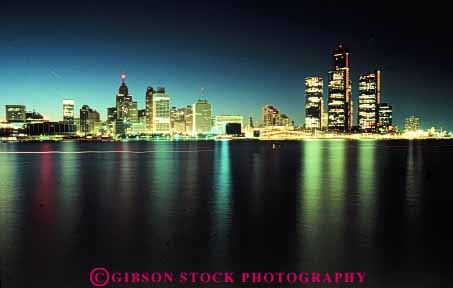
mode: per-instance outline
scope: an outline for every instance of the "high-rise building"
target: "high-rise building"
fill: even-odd
[[[204,99],[200,99],[194,104],[192,109],[193,113],[192,112],[193,118],[193,129],[192,133],[193,135],[210,133],[212,128],[212,109],[211,104],[208,103],[208,100]]]
[[[92,109],[87,105],[83,105],[81,109],[80,110],[80,132],[85,135],[96,134],[98,129],[100,125],[100,115],[97,111]]]
[[[150,86],[149,86],[146,91],[145,98],[146,121],[146,126],[145,124],[146,129],[150,132],[152,132],[153,126],[153,99],[154,89]]]
[[[322,77],[307,77],[305,80],[305,94],[306,98],[305,109],[305,128],[315,130],[319,130],[323,128],[322,124],[323,110],[324,103],[323,100],[323,81]]]
[[[217,133],[222,134],[226,134],[226,128],[227,124],[232,123],[234,123],[239,124],[241,129],[242,129],[243,125],[243,116],[239,115],[216,115],[214,119],[214,131]]]
[[[63,102],[63,121],[67,123],[74,123],[74,108],[75,104],[73,99],[64,99]]]
[[[419,130],[420,130],[421,124],[420,118],[416,116],[411,116],[405,119],[405,132],[415,132]]]
[[[265,127],[274,126],[279,126],[280,124],[280,115],[279,110],[275,107],[271,105],[267,105],[263,107],[263,123]]]
[[[329,81],[328,85],[329,89],[328,110],[328,129],[341,132],[346,132],[351,131],[353,120],[352,85],[350,78],[349,61],[349,49],[345,48],[341,45],[333,51],[334,71],[329,71]]]
[[[122,83],[116,96],[116,109],[115,134],[120,136],[124,136],[127,128],[131,126],[131,123],[137,123],[138,119],[137,102],[132,100],[132,95],[129,94],[128,88],[125,82],[126,76],[127,75],[123,74],[121,76]]]
[[[155,93],[153,93],[152,115],[153,121],[153,133],[170,133],[170,97],[165,91],[165,87],[158,87]]]
[[[390,132],[389,131],[393,125],[392,116],[392,106],[386,103],[380,103],[378,111],[378,116],[379,114],[378,121],[378,130],[379,132],[384,134],[388,132]]]
[[[381,70],[377,70],[372,73],[368,73],[364,74],[359,77],[359,86],[358,109],[358,124],[360,131],[365,132],[376,132],[379,119],[379,106],[381,99]]]
[[[6,113],[6,120],[9,122],[25,122],[26,120],[26,106],[24,105],[5,105]]]

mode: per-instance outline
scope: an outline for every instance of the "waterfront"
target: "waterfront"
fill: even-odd
[[[0,143],[0,247],[2,280],[6,287],[88,287],[88,274],[93,267],[102,266],[124,271],[365,271],[368,275],[368,287],[435,287],[447,283],[452,238],[447,231],[451,217],[450,166],[453,160],[453,142],[445,140],[427,141],[387,141],[334,139],[301,141],[190,141]]]

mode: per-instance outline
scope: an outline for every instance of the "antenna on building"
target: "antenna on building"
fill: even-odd
[[[205,97],[205,88],[203,87],[201,87],[200,91],[200,95],[201,99],[203,99],[204,101]]]

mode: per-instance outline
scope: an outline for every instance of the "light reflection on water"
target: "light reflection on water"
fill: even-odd
[[[238,270],[246,269],[287,270],[365,271],[374,276],[374,280],[389,287],[423,265],[428,267],[423,280],[437,278],[439,258],[444,250],[445,235],[436,228],[444,225],[440,198],[451,199],[449,194],[442,194],[441,181],[448,173],[440,163],[452,163],[453,151],[440,149],[441,145],[428,142],[336,141],[315,140],[300,142],[278,142],[274,150],[272,142],[201,141],[197,142],[41,143],[0,144],[0,250],[2,257],[1,268],[6,274],[7,287],[17,287],[31,283],[17,275],[24,272],[32,274],[34,283],[49,284],[55,270],[68,288],[86,285],[86,272],[95,265],[114,267],[119,270]],[[426,253],[416,247],[422,243],[432,248]],[[104,153],[107,151],[130,151],[126,153]],[[415,279],[412,283],[423,285],[427,283]],[[83,151],[99,151],[103,153],[79,153]],[[59,151],[64,153],[44,153],[47,151]],[[437,194],[428,194],[435,189]]]

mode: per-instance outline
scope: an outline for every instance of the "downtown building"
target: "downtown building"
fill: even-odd
[[[341,45],[333,51],[334,71],[329,71],[328,88],[328,130],[340,132],[348,132],[352,130],[353,116],[352,88],[351,90],[352,83],[350,79],[349,56],[349,49],[343,48]]]
[[[101,123],[100,119],[100,115],[97,111],[92,109],[87,105],[83,105],[81,109],[80,110],[80,133],[85,136],[90,135],[94,135],[98,133],[100,129]]]
[[[23,123],[26,122],[26,106],[24,105],[5,105],[6,115],[6,121],[10,123],[19,122]]]
[[[74,111],[75,103],[73,99],[64,99],[63,102],[63,122],[68,123],[74,123]]]
[[[262,110],[263,116],[263,123],[264,127],[279,126],[280,126],[280,113],[278,109],[275,106],[271,105],[265,105]]]
[[[305,80],[305,96],[306,100],[305,107],[305,128],[312,130],[320,130],[324,128],[322,123],[324,111],[323,106],[324,105],[323,98],[323,77],[306,77]]]
[[[420,130],[421,128],[421,122],[419,117],[415,116],[411,116],[405,119],[405,132],[416,132]]]
[[[235,124],[239,125],[239,133],[232,133],[235,134],[239,134],[242,132],[243,128],[243,124],[244,120],[242,115],[216,115],[214,119],[214,132],[218,134],[228,134],[227,128],[233,126],[230,124]]]
[[[135,123],[138,122],[137,102],[132,100],[132,95],[129,94],[128,88],[125,82],[126,77],[125,73],[121,75],[122,83],[116,96],[116,108],[115,131],[115,135],[122,137],[126,136],[127,129],[131,127],[131,123]]]
[[[372,133],[377,132],[377,129],[379,121],[379,107],[381,100],[381,70],[376,70],[375,72],[369,73],[364,74],[359,77],[359,85],[358,108],[358,124],[360,132]]]
[[[393,111],[392,106],[386,103],[381,103],[379,104],[378,113],[378,132],[382,134],[386,134],[392,130],[393,130]]]
[[[196,103],[192,105],[192,135],[195,136],[199,134],[207,134],[211,133],[212,125],[212,108],[210,103],[205,99],[199,99]]]
[[[158,87],[153,94],[152,99],[152,132],[158,134],[170,134],[170,97],[165,91],[165,87]]]

